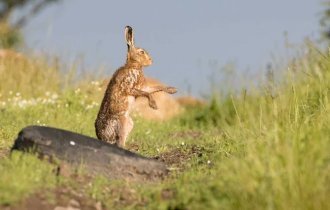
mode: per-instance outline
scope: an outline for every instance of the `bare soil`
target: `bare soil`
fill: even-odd
[[[104,209],[101,203],[87,197],[82,193],[66,187],[59,187],[53,190],[51,190],[38,192],[32,195],[20,202],[12,206],[0,206],[0,209],[9,210],[53,210],[51,209],[58,210],[76,210],[80,209],[93,210],[100,210]]]
[[[188,148],[174,148],[166,152],[162,153],[158,156],[155,157],[155,159],[159,160],[165,163],[167,167],[176,167],[182,170],[185,168],[185,163],[189,161],[192,157],[201,157],[203,154],[204,150],[203,148],[196,145],[193,145]]]

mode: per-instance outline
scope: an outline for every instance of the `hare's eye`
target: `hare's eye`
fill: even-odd
[[[140,51],[140,54],[145,54],[145,52],[144,51]]]

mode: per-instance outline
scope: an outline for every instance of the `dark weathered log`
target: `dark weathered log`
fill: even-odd
[[[11,150],[29,151],[33,150],[42,156],[54,157],[74,167],[81,166],[87,169],[88,172],[94,175],[101,174],[111,178],[120,178],[138,180],[152,180],[160,178],[166,175],[167,171],[166,167],[163,163],[153,159],[147,158],[116,146],[90,137],[64,130],[49,127],[37,126],[29,126],[21,130]]]

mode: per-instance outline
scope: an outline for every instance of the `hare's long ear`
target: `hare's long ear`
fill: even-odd
[[[134,36],[132,27],[128,26],[126,26],[125,29],[125,36],[128,48],[129,51],[132,48],[134,48]]]

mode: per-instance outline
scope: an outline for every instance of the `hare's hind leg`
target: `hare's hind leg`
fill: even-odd
[[[116,143],[116,142],[118,138],[119,129],[120,125],[119,124],[119,120],[115,118],[114,118],[107,121],[103,121],[99,120],[96,121],[95,126],[97,138],[103,141],[105,141],[112,144]]]
[[[130,116],[126,115],[121,115],[119,119],[120,124],[119,133],[119,137],[117,142],[116,142],[119,147],[125,147],[125,143],[127,138],[129,134],[133,128],[134,123]]]

